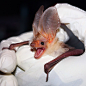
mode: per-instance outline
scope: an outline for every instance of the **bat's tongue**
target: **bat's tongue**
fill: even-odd
[[[38,48],[35,53],[34,57],[37,59],[38,59],[43,55],[44,49],[42,48]]]

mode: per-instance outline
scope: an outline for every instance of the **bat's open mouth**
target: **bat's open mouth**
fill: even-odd
[[[33,49],[35,52],[34,58],[38,59],[44,54],[45,48],[43,47],[39,48],[33,48]]]

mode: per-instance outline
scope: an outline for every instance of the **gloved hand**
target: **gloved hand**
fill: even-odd
[[[18,43],[23,41],[28,40],[28,35],[27,37],[28,32],[27,34],[26,32],[24,36],[23,34],[17,37],[11,37],[5,40],[1,41],[0,46],[0,71],[7,74],[4,75],[0,74],[0,86],[18,86],[17,79],[16,81],[15,75],[14,77],[11,73],[15,70],[17,63],[17,59],[16,54],[14,50],[4,49],[2,48],[9,48],[10,45],[14,43]],[[16,51],[18,47],[16,47],[15,49]]]
[[[86,77],[83,75],[86,75],[86,66],[85,68],[86,62],[85,63],[86,59],[86,51],[80,56],[70,56],[67,58],[66,58],[57,64],[50,73],[49,75],[49,79],[47,83],[46,80],[46,74],[44,72],[44,64],[52,60],[53,59],[55,58],[53,57],[48,55],[41,57],[43,58],[37,59],[39,60],[34,59],[34,52],[31,52],[30,50],[30,46],[26,45],[21,47],[20,47],[17,52],[16,55],[17,55],[18,65],[26,71],[24,72],[22,71],[16,74],[16,76],[18,80],[20,86],[29,86],[27,85],[34,86],[85,86],[86,84]],[[59,16],[62,23],[70,23],[67,25],[80,40],[83,41],[83,42],[85,46],[85,50],[86,48],[86,23],[85,25],[86,17],[86,12],[80,9],[75,7],[68,4],[58,4],[56,5],[58,12]],[[61,41],[65,41],[64,31],[61,31],[60,35],[59,33],[59,39],[60,37]],[[28,37],[30,36],[29,34]]]
[[[9,75],[4,75],[0,74],[0,86],[18,86],[17,81],[15,77],[16,76],[11,75],[11,74],[15,69],[17,64],[17,60],[16,55],[14,50],[4,49],[2,50],[3,47],[9,47],[12,42],[14,42],[13,38],[8,38],[10,39],[4,40],[0,43],[0,71],[5,73]],[[14,38],[16,41],[17,43],[17,40],[18,39]]]
[[[16,76],[14,76],[10,74],[11,75],[0,75],[0,86],[18,86],[18,83],[15,77]]]
[[[17,79],[20,86],[50,86],[48,85],[55,86],[85,86],[86,84],[86,77],[84,76],[86,73],[86,66],[85,68],[86,62],[85,63],[86,57],[86,52],[84,52],[84,54],[80,56],[71,56],[63,60],[55,66],[55,67],[50,73],[49,81],[47,83],[46,80],[46,74],[44,72],[44,64],[55,58],[51,56],[44,56],[40,59],[38,60],[34,59],[34,52],[32,52],[30,51],[30,47],[29,45],[25,45],[21,47],[18,49],[17,47],[16,50],[17,50],[16,55],[15,54],[15,53],[12,49],[11,51],[14,55],[12,56],[11,55],[11,60],[13,61],[14,61],[15,58],[15,65],[12,61],[12,63],[9,64],[10,58],[9,60],[5,57],[5,60],[3,60],[0,59],[0,65],[0,70],[6,73],[10,73],[15,69],[16,63],[16,58],[17,55],[17,63],[21,68],[25,70],[26,71],[19,70],[19,68],[16,72],[16,75],[15,75]],[[84,42],[85,48],[86,50],[86,27],[85,23],[86,19],[86,12],[78,8],[72,6],[68,4],[57,4],[56,7],[58,11],[59,16],[62,23],[71,23],[68,26],[78,38]],[[17,37],[13,37],[6,40],[6,42],[1,41],[1,55],[2,54],[0,57],[1,58],[4,57],[5,53],[4,54],[2,52],[2,48],[4,47],[8,47],[10,44],[30,40],[32,36],[32,32],[28,33],[26,33],[21,35]],[[65,33],[63,31],[60,35],[59,33],[60,38],[64,41],[65,40],[65,36],[60,36]],[[7,50],[4,50],[3,52],[6,52]],[[9,65],[11,66],[11,68],[9,68]],[[8,54],[9,53],[10,49],[9,51],[8,49]],[[4,64],[6,63],[8,63],[5,65]],[[16,82],[15,79],[14,82]],[[5,80],[4,78],[3,81]],[[2,65],[1,63],[3,63]],[[8,83],[10,83],[9,81]],[[15,86],[14,84],[13,86]]]

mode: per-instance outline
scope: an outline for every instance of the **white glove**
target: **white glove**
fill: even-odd
[[[49,76],[49,80],[50,81],[46,82],[46,74],[44,72],[44,64],[52,60],[55,57],[50,56],[46,55],[48,56],[43,56],[42,58],[38,60],[34,59],[34,52],[32,52],[30,51],[30,47],[27,45],[20,47],[16,54],[17,55],[18,65],[25,70],[25,72],[21,71],[17,73],[16,72],[16,76],[18,80],[20,86],[29,86],[27,85],[32,86],[86,86],[86,76],[85,78],[86,72],[86,66],[85,68],[86,62],[85,63],[86,59],[86,51],[85,51],[83,55],[79,56],[70,56],[67,58],[58,63],[50,73]],[[78,38],[84,42],[85,48],[86,49],[86,23],[85,25],[86,17],[86,12],[76,7],[72,6],[68,4],[57,4],[56,7],[58,11],[58,13],[62,23],[71,23],[67,26],[74,32],[74,34],[79,37]],[[28,33],[28,37],[33,35],[29,34]]]
[[[24,41],[29,40],[27,34],[29,33],[25,33],[23,36],[23,34],[17,37],[11,37],[6,40],[3,40],[0,44],[0,71],[5,72],[3,73],[7,73],[10,75],[0,75],[0,86],[18,86],[18,84],[16,78],[12,75],[11,74],[15,69],[17,64],[17,60],[16,55],[14,50],[4,49],[2,51],[2,48],[7,47],[8,48],[11,44],[16,43],[18,43]],[[15,48],[17,51],[18,48],[19,47]],[[27,37],[24,37],[25,36]]]
[[[18,86],[17,80],[16,80],[15,76],[11,75],[1,75],[0,78],[0,86]]]
[[[4,49],[3,50],[1,49],[5,47],[9,48],[10,45],[14,43],[19,43],[23,41],[29,40],[30,37],[26,36],[28,35],[28,33],[24,33],[26,34],[23,34],[17,37],[11,37],[6,40],[3,40],[0,44],[0,71],[4,72],[5,73],[9,73],[13,72],[17,64],[17,60],[16,55],[14,50]],[[14,48],[17,50],[18,48],[19,47]],[[30,33],[29,32],[29,34],[30,34]]]
[[[48,82],[44,82],[46,81],[46,74],[44,72],[44,64],[52,60],[55,57],[49,56],[45,56],[38,60],[34,59],[34,52],[31,52],[30,49],[29,45],[25,45],[21,47],[20,47],[17,52],[16,54],[17,56],[17,63],[21,68],[25,70],[25,72],[21,70],[17,70],[16,72],[16,76],[19,84],[21,86],[50,86],[48,85],[55,86],[85,86],[86,84],[86,76],[85,78],[86,72],[86,66],[85,68],[86,62],[86,51],[83,55],[79,56],[71,56],[63,60],[55,66],[55,67],[50,73],[49,80]],[[71,23],[67,26],[74,32],[74,34],[84,41],[85,48],[86,50],[86,27],[85,23],[86,19],[86,12],[81,10],[81,9],[74,7],[68,4],[58,4],[56,5],[58,12],[59,16],[61,20],[61,22],[66,23]],[[14,37],[15,42],[14,43],[17,42],[25,41],[31,39],[32,36],[32,32],[28,33],[26,33],[20,36],[17,37],[20,39],[16,40],[15,40],[16,38]],[[7,71],[9,68],[6,67]],[[9,44],[13,43],[12,42],[11,43],[7,43]],[[13,70],[12,68],[11,72]],[[9,61],[8,62],[9,64]]]
[[[16,80],[15,76],[11,75],[11,74],[15,69],[17,64],[17,60],[16,55],[14,50],[12,50],[6,49],[2,50],[3,47],[9,47],[10,45],[13,41],[9,41],[7,38],[7,40],[3,40],[0,45],[0,71],[4,72],[5,73],[9,73],[9,75],[0,75],[0,86],[18,86],[17,80]]]

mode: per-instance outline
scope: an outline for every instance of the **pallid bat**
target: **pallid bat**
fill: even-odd
[[[49,62],[44,65],[44,70],[47,75],[46,81],[48,81],[48,74],[52,69],[55,65],[63,59],[69,56],[77,55],[81,55],[84,51],[85,50],[84,48],[84,44],[73,34],[71,30],[69,30],[67,26],[60,21],[57,10],[54,6],[52,7],[50,7],[43,12],[44,8],[44,6],[41,6],[35,15],[35,17],[32,25],[33,29],[33,39],[30,45],[31,46],[31,50],[34,51],[35,51],[35,53],[34,58],[37,59],[41,58],[45,53],[50,55],[54,55],[57,56],[55,59]],[[59,40],[56,36],[56,35],[59,31],[59,29],[60,27],[64,29],[64,31],[66,31],[69,37],[69,39],[66,43],[59,41]],[[21,46],[25,44],[27,44],[30,42],[28,41],[24,41],[24,42],[13,44],[10,45],[8,49],[12,50],[16,47]],[[5,47],[2,49],[6,49]]]

